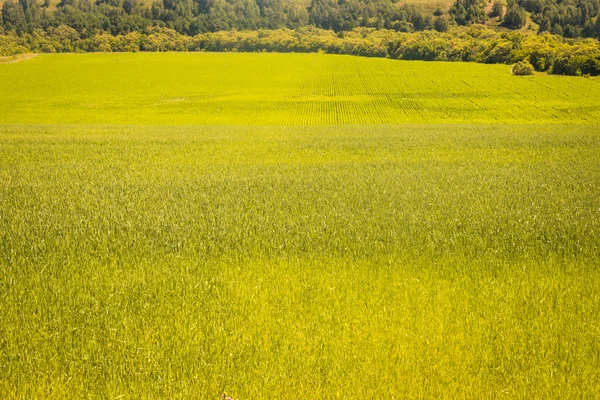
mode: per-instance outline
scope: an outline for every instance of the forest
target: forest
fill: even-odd
[[[148,5],[137,0],[63,0],[52,6],[49,0],[5,0],[2,6],[0,33],[0,56],[31,52],[216,51],[318,52],[414,60],[445,61],[463,61],[510,64],[525,60],[536,70],[557,74],[594,76],[600,74],[600,35],[599,0],[511,0],[505,5],[496,0],[493,4],[480,0],[458,0],[447,10],[438,9],[428,12],[424,7],[388,0],[314,0],[304,3],[294,0],[157,0]]]
[[[538,27],[538,32],[548,32],[568,38],[587,37],[600,38],[599,0],[509,0],[506,6],[496,0],[490,11],[486,11],[488,4],[485,0],[457,0],[448,11],[438,8],[431,12],[422,7],[391,0],[313,0],[306,2],[295,0],[156,0],[148,6],[137,0],[61,0],[55,7],[51,7],[50,0],[6,0],[2,6],[2,27],[5,32],[13,31],[20,35],[39,29],[46,31],[64,25],[73,28],[84,39],[99,34],[123,35],[132,32],[143,32],[152,27],[170,28],[183,35],[194,36],[201,33],[232,30],[293,29],[310,26],[337,32],[349,31],[361,27],[407,32],[429,30],[446,31],[451,24],[461,25],[484,24],[489,21],[497,21],[507,29],[520,29],[527,23],[526,12],[530,13],[531,19]]]

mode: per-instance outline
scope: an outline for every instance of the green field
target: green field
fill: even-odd
[[[474,398],[600,398],[600,80],[546,76],[512,77],[509,66],[408,62],[321,55],[241,54],[46,55],[0,67],[0,399],[95,398],[186,398],[219,399],[224,392],[238,400],[277,398]]]
[[[0,66],[0,123],[57,124],[137,124],[170,125],[224,124],[247,125],[295,125],[440,123],[557,124],[597,124],[600,120],[600,79],[553,76],[516,77],[511,75],[509,66],[460,63],[401,62],[393,60],[312,54],[209,54],[179,53],[167,54],[139,54],[43,55],[28,61]]]

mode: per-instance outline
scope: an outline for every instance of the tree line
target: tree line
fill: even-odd
[[[420,8],[393,0],[155,0],[147,6],[139,0],[61,0],[54,8],[48,0],[5,0],[1,8],[0,29],[6,32],[13,31],[20,35],[39,29],[46,30],[64,25],[74,29],[84,38],[104,33],[122,35],[132,32],[141,32],[151,27],[170,28],[183,35],[193,36],[202,33],[226,30],[293,29],[310,26],[337,32],[348,31],[362,27],[408,32],[429,30],[446,31],[450,23],[465,26],[496,20],[508,29],[521,29],[527,22],[526,10],[531,15],[531,19],[539,28],[539,33],[548,32],[569,38],[584,37],[600,38],[600,0],[508,0],[507,7],[497,0],[488,12],[488,0],[456,0],[449,11],[438,9],[433,12],[425,12]]]
[[[358,27],[368,27],[401,31],[417,31],[434,28],[433,16],[422,12],[414,6],[396,4],[396,0],[315,0],[305,3],[294,0],[155,0],[149,7],[137,0],[61,0],[51,12],[50,0],[5,0],[1,12],[1,23],[5,31],[14,31],[18,34],[31,33],[35,29],[47,29],[65,25],[73,28],[83,37],[89,37],[102,33],[121,35],[133,32],[140,32],[151,27],[160,27],[172,29],[181,34],[192,36],[202,33],[226,30],[289,29],[311,26],[334,31],[350,31]]]
[[[0,27],[0,55],[28,52],[149,51],[243,51],[322,52],[417,60],[466,61],[489,63],[514,63],[526,60],[538,71],[574,75],[598,75],[600,27],[600,0],[511,0],[505,5],[498,0],[491,4],[486,0],[456,0],[448,11],[438,9],[428,14],[414,6],[391,0],[292,0],[156,0],[148,6],[138,0],[63,0],[52,6],[49,0],[4,0],[1,10]],[[525,35],[515,30],[522,28],[526,23],[538,30],[538,35]],[[498,29],[487,25],[502,25],[508,29]]]
[[[282,28],[274,30],[236,31],[222,31],[202,33],[194,36],[183,35],[172,29],[163,27],[151,27],[144,31],[113,35],[106,33],[83,37],[75,29],[65,25],[46,30],[37,29],[19,36],[14,32],[7,35],[0,35],[0,56],[32,52],[96,52],[179,51],[276,52],[318,52],[409,60],[444,61],[457,61],[511,64],[526,60],[538,71],[566,75],[600,75],[600,43],[594,39],[566,39],[547,33],[536,35],[525,35],[519,32],[499,32],[482,25],[458,28],[450,32],[427,31],[408,33],[385,29],[363,28],[340,32],[312,27],[294,29]]]

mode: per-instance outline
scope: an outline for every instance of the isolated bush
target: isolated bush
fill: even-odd
[[[522,76],[532,75],[534,71],[533,67],[528,61],[524,60],[514,65],[512,69],[512,73],[513,75]]]

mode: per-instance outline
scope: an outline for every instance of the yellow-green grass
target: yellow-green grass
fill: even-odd
[[[5,126],[0,129],[0,392],[1,398],[218,398],[224,391],[238,399],[283,398],[594,398],[600,396],[600,201],[600,129],[596,126],[380,126],[312,127],[157,127]]]
[[[0,66],[0,123],[61,124],[151,124],[176,125],[221,124],[250,125],[297,125],[431,123],[511,123],[598,124],[600,120],[600,80],[544,75],[517,77],[511,75],[509,66],[466,63],[429,63],[315,54],[249,54],[148,53],[138,54],[41,55],[31,60]]]
[[[0,399],[71,398],[219,398],[224,392],[238,399],[287,398],[595,398],[600,396],[600,145],[598,80],[547,76],[511,77],[508,66],[404,62],[321,55],[239,54],[94,54],[44,56],[0,66]]]

